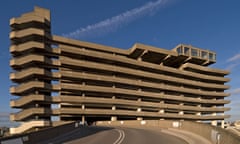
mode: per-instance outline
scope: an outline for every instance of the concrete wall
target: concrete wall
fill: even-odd
[[[51,139],[60,135],[66,133],[75,129],[76,127],[76,123],[74,122],[71,123],[54,127],[48,128],[38,131],[30,133],[22,134],[4,138],[0,139],[0,144],[9,144],[13,143],[18,144],[29,144],[38,143],[45,140]]]
[[[187,131],[192,132],[205,138],[210,141],[214,144],[239,144],[240,142],[240,137],[226,130],[219,127],[211,126],[210,124],[206,124],[188,121],[177,121],[159,120],[145,120],[141,121],[117,121],[101,122],[97,122],[97,125],[106,126],[122,126],[126,127],[145,128],[174,128]]]
[[[145,128],[153,128],[158,129],[162,128],[165,129],[170,128],[174,128],[178,129],[192,132],[201,136],[212,142],[214,144],[239,144],[240,140],[240,137],[224,129],[206,124],[187,121],[178,121],[156,120],[143,120],[141,121],[109,121],[97,122],[96,125],[101,126],[108,126],[113,127],[120,126],[124,127]],[[79,127],[78,123],[76,126],[76,122],[75,122],[63,125],[38,131],[39,132],[33,132],[28,134],[16,135],[15,136],[6,138],[0,139],[0,144],[9,144],[13,142],[19,144],[25,144],[38,143],[43,141],[48,140],[68,132],[72,131],[78,127],[79,129]],[[219,143],[217,142],[217,138],[219,138]],[[85,130],[83,127],[83,131]]]
[[[186,122],[180,122],[182,123],[181,128],[182,129],[193,132],[206,138],[214,143],[214,144],[217,143],[217,139],[219,139],[219,144],[239,144],[240,142],[240,137],[235,134],[232,133],[226,130],[219,127],[217,127],[205,124],[199,123],[190,122],[184,121]]]

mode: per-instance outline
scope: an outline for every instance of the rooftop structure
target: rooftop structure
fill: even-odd
[[[51,126],[63,122],[77,120],[92,122],[100,120],[119,120],[168,119],[177,120],[210,121],[214,126],[219,122],[224,123],[224,119],[230,116],[223,113],[230,109],[223,106],[231,101],[223,99],[230,94],[223,92],[230,87],[223,84],[229,81],[225,76],[229,73],[228,71],[207,67],[207,66],[216,62],[216,54],[211,51],[198,48],[188,45],[181,44],[171,50],[167,50],[155,47],[137,43],[131,48],[127,50],[87,42],[79,41],[51,34],[51,30],[50,11],[39,7],[35,7],[34,11],[24,14],[17,18],[12,18],[10,21],[11,30],[10,35],[11,44],[10,51],[12,55],[10,62],[13,71],[10,75],[10,79],[16,84],[9,89],[11,94],[20,98],[11,100],[10,104],[12,108],[20,108],[19,112],[10,115],[10,119],[14,121],[19,121],[24,122],[20,127],[11,129],[10,133],[20,133],[33,128],[38,128]]]

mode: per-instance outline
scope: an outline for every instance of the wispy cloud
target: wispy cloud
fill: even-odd
[[[236,95],[240,94],[240,88],[235,88],[237,89],[234,89],[230,91],[231,95]]]
[[[233,64],[229,64],[226,68],[226,69],[231,71],[232,70],[240,64],[240,63],[231,63]]]
[[[63,34],[63,36],[71,38],[79,39],[80,38],[84,38],[92,36],[100,35],[115,31],[116,30],[121,27],[137,19],[147,15],[149,14],[153,14],[162,6],[168,1],[166,0],[159,0],[152,2],[152,1],[147,3],[140,7],[135,8],[125,12],[118,15],[104,20],[94,24],[89,25],[83,28],[80,28],[72,32],[65,34]]]
[[[232,70],[238,66],[240,65],[240,53],[238,53],[234,55],[226,60],[226,61],[228,64],[227,68],[225,69]]]
[[[9,113],[7,112],[0,112],[0,117],[8,117],[9,115]]]
[[[240,53],[237,54],[227,60],[227,62],[232,62],[240,60]]]

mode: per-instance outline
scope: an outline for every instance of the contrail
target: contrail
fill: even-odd
[[[227,60],[227,62],[231,62],[240,60],[240,54],[239,53],[235,55]]]
[[[62,35],[69,38],[74,38],[76,39],[99,35],[106,34],[106,33],[114,31],[120,27],[135,20],[144,16],[148,14],[152,14],[157,11],[160,7],[160,6],[164,5],[166,0],[158,0],[154,2],[151,2],[153,1],[147,3],[140,7],[135,8],[125,12],[118,15],[99,22],[91,25],[86,26],[85,28],[81,28],[69,33],[65,34]]]
[[[229,64],[228,65],[226,68],[226,69],[231,71],[240,65],[240,61],[239,63],[240,57],[240,53],[238,53],[236,54],[230,58],[225,61]]]

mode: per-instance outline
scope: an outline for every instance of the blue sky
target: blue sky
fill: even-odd
[[[11,84],[9,77],[11,70],[9,66],[10,55],[8,51],[10,44],[8,36],[10,30],[9,23],[9,19],[13,17],[17,17],[26,12],[32,11],[34,6],[40,6],[51,10],[52,22],[52,33],[58,35],[62,35],[78,39],[126,49],[130,48],[133,44],[137,42],[162,48],[171,49],[180,43],[189,44],[197,47],[214,51],[217,53],[217,63],[211,66],[215,68],[228,69],[232,73],[228,76],[232,81],[226,84],[232,86],[228,92],[232,94],[228,99],[232,100],[232,104],[226,105],[233,109],[227,113],[232,115],[231,120],[240,119],[240,79],[239,75],[240,67],[240,0],[133,0],[129,1],[125,0],[83,0],[79,1],[75,0],[48,1],[34,0],[26,0],[22,1],[16,0],[8,0],[0,5],[1,50],[0,53],[1,68],[0,77],[0,118],[13,111],[9,106],[10,99],[14,97],[9,94],[9,88]]]

